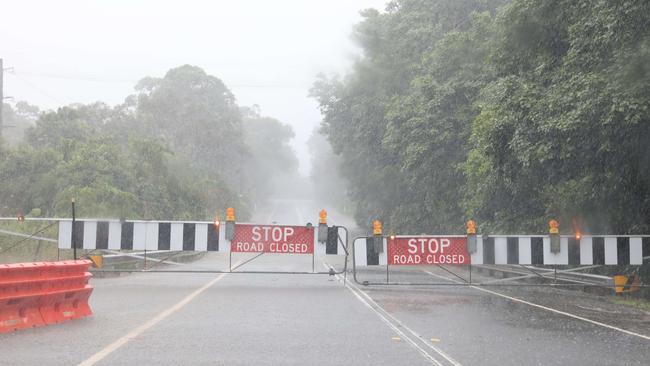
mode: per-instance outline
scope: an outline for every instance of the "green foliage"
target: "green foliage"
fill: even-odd
[[[138,94],[127,98],[123,105],[110,107],[100,102],[88,105],[73,105],[40,114],[32,127],[27,131],[23,142],[10,149],[0,147],[0,178],[4,184],[0,187],[0,211],[11,216],[19,211],[46,216],[70,216],[70,198],[76,197],[78,216],[142,219],[210,219],[230,205],[237,208],[238,217],[245,219],[250,215],[249,206],[256,200],[265,199],[275,175],[295,171],[298,162],[287,144],[293,136],[292,129],[276,120],[248,113],[242,123],[242,114],[231,93],[220,80],[195,67],[183,66],[169,71],[163,79],[145,78],[137,86]],[[22,106],[23,114],[30,110]]]
[[[471,130],[470,120],[478,113],[473,103],[491,75],[491,68],[483,62],[488,53],[486,42],[491,24],[490,14],[500,2],[468,1],[438,1],[411,0],[390,2],[386,12],[368,11],[361,14],[366,18],[357,28],[356,36],[366,55],[355,66],[353,72],[343,80],[321,78],[313,87],[312,94],[318,101],[324,116],[323,129],[335,152],[341,155],[341,173],[350,182],[348,194],[356,204],[356,219],[361,226],[367,226],[376,218],[382,219],[389,230],[417,232],[438,230],[455,231],[463,225],[461,200],[463,175],[462,168],[467,148],[466,142]]]
[[[650,3],[640,0],[619,2],[599,1],[480,1],[402,0],[389,3],[385,12],[363,11],[364,20],[357,26],[355,36],[365,53],[346,78],[318,79],[312,90],[324,116],[323,131],[341,159],[341,173],[350,183],[349,196],[356,204],[356,219],[365,227],[374,217],[383,219],[386,227],[403,232],[461,232],[465,219],[475,218],[484,232],[545,232],[548,218],[559,218],[563,231],[570,232],[578,222],[584,232],[634,233],[650,231],[650,155],[645,147],[650,143]]]
[[[18,145],[23,138],[26,130],[34,124],[34,122],[38,117],[39,111],[38,107],[30,105],[28,103],[20,101],[13,106],[5,103],[2,109],[3,118],[2,135],[0,139],[0,146],[4,145],[10,147],[14,147]]]
[[[499,75],[485,90],[481,114],[474,122],[472,148],[475,152],[467,165],[470,192],[477,191],[479,196],[469,207],[469,212],[478,217],[488,217],[493,226],[508,230],[529,226],[541,228],[548,217],[558,217],[570,231],[572,220],[577,217],[586,223],[586,232],[630,233],[650,230],[650,216],[648,154],[644,148],[650,141],[649,116],[650,99],[647,66],[640,66],[644,56],[648,65],[646,45],[650,42],[650,6],[647,2],[631,1],[622,3],[557,1],[552,4],[516,1],[499,15],[491,60]]]
[[[245,145],[239,108],[236,104],[234,96],[221,80],[194,66],[185,65],[168,71],[164,78],[145,78],[136,85],[137,95],[136,120],[144,135],[157,137],[168,143],[171,149],[188,157],[191,164],[214,175],[221,175],[233,186],[239,185],[242,173],[240,168],[249,152]]]
[[[5,184],[0,191],[0,199],[9,208],[27,212],[38,210],[44,216],[69,216],[70,198],[75,196],[80,216],[163,219],[208,218],[217,210],[234,201],[233,194],[220,183],[223,192],[219,200],[208,194],[213,181],[195,171],[193,175],[175,175],[170,168],[171,151],[158,141],[136,136],[131,137],[126,143],[118,141],[109,130],[93,122],[108,109],[101,105],[89,106],[67,107],[42,115],[35,127],[28,132],[27,144],[7,153],[0,162],[0,173]]]

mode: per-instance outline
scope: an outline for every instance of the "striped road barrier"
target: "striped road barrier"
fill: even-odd
[[[180,251],[249,252],[266,252],[296,254],[318,254],[347,255],[342,241],[318,241],[318,231],[315,227],[295,225],[273,225],[242,223],[234,223],[234,232],[230,240],[226,234],[228,225],[217,225],[213,222],[195,221],[131,221],[83,219],[75,221],[74,230],[71,219],[59,219],[58,245],[59,249],[71,249],[73,241],[78,249],[94,250],[98,249],[113,250]],[[332,226],[327,229],[338,238],[338,227]],[[287,233],[293,234],[287,237]]]
[[[390,265],[479,265],[484,264],[505,265],[509,264],[528,265],[642,265],[644,258],[650,257],[650,235],[584,235],[579,238],[564,235],[560,236],[559,250],[552,252],[551,239],[548,235],[493,235],[476,237],[475,250],[469,253],[467,236],[451,235],[436,235],[434,236],[413,236],[363,237],[355,239],[353,243],[354,259],[355,266]],[[382,244],[376,245],[379,240]]]

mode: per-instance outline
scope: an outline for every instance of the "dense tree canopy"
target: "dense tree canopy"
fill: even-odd
[[[214,173],[223,175],[230,183],[238,182],[240,172],[238,168],[244,160],[247,153],[241,123],[241,116],[233,95],[220,79],[209,75],[197,67],[186,65],[168,71],[164,78],[143,78],[136,87],[137,94],[135,98],[137,102],[135,117],[139,126],[145,134],[162,138],[175,151],[181,152],[189,158],[191,164]]]
[[[584,222],[587,230],[601,232],[636,232],[650,229],[650,172],[648,162],[650,156],[645,148],[650,142],[650,83],[648,46],[650,42],[650,3],[643,1],[611,2],[601,1],[560,1],[556,4],[515,1],[496,18],[493,50],[490,59],[495,68],[496,78],[485,90],[481,112],[474,122],[471,153],[467,167],[470,191],[477,194],[469,206],[470,212],[506,229],[514,229],[521,223],[540,226],[545,217],[554,216],[569,224],[574,219]]]
[[[124,142],[111,133],[112,127],[108,116],[115,111],[104,105],[97,105],[65,107],[55,112],[44,113],[37,122],[35,127],[28,131],[26,142],[13,150],[4,152],[0,164],[3,185],[0,194],[5,209],[28,213],[35,209],[45,215],[69,216],[71,196],[77,199],[80,216],[122,217],[129,218],[195,218],[213,214],[215,207],[236,201],[235,195],[222,184],[195,170],[192,175],[179,174],[172,167],[173,155],[161,141],[134,135]]]
[[[2,109],[3,118],[2,135],[2,139],[0,139],[0,144],[3,144],[8,147],[12,147],[18,145],[22,140],[27,129],[32,126],[38,117],[39,112],[39,108],[22,101],[19,101],[13,106],[9,104],[5,103]]]
[[[483,230],[544,232],[548,218],[558,218],[567,232],[578,226],[585,232],[647,232],[650,228],[650,155],[645,148],[650,142],[650,3],[642,0],[620,2],[598,1],[510,1],[401,0],[389,2],[385,11],[367,10],[354,35],[364,53],[345,78],[320,78],[311,90],[324,115],[322,130],[341,159],[341,173],[350,182],[349,195],[356,205],[356,219],[364,226],[377,217],[383,219],[388,227],[401,232],[461,232],[465,219],[476,218]]]
[[[34,126],[26,130],[24,138],[11,139],[11,145],[0,148],[0,178],[4,184],[0,188],[0,210],[7,214],[38,212],[42,216],[69,216],[70,197],[76,197],[80,216],[162,219],[209,219],[229,205],[237,207],[238,217],[245,219],[250,213],[251,204],[265,199],[271,192],[269,185],[274,173],[296,171],[297,161],[287,143],[293,136],[292,129],[276,120],[240,110],[232,94],[220,80],[193,66],[182,66],[171,70],[162,78],[145,78],[136,87],[137,94],[127,97],[124,104],[111,107],[100,102],[88,105],[73,105],[39,114],[26,104],[16,104],[16,111],[9,109],[14,120],[21,118]],[[263,181],[259,174],[265,174],[268,179]]]

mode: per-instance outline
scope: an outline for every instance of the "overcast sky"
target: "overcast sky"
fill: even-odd
[[[185,64],[195,65],[222,79],[235,94],[240,105],[259,105],[263,114],[277,118],[293,126],[296,136],[294,148],[300,160],[300,172],[306,175],[310,171],[306,140],[321,118],[315,102],[306,95],[317,73],[345,73],[358,51],[350,39],[353,25],[360,21],[359,10],[371,7],[382,9],[386,0],[283,0],[184,1],[121,0],[3,1],[0,15],[0,58],[4,58],[4,65],[14,70],[5,73],[5,95],[49,109],[72,103],[102,101],[112,105],[121,103],[140,78],[147,76],[162,77],[168,69]]]

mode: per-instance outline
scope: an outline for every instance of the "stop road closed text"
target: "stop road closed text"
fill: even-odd
[[[274,243],[252,242],[253,243],[237,241],[235,244],[234,252],[258,252],[281,253],[292,253],[301,254],[310,253],[308,244],[290,243]]]
[[[442,264],[462,265],[470,263],[470,257],[467,251],[465,237],[396,237],[388,240],[388,265],[419,265]]]
[[[314,247],[314,229],[310,227],[296,226],[237,224],[235,228],[235,234],[234,238],[231,242],[231,250],[234,252],[255,252],[276,253],[299,254],[309,254],[313,253]]]

